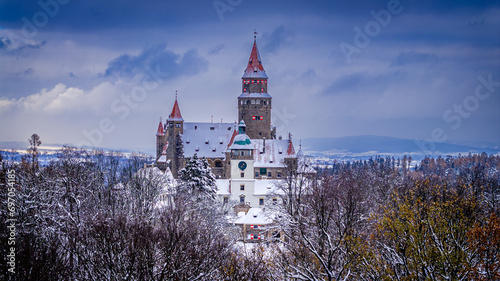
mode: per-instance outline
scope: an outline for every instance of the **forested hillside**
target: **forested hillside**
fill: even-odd
[[[66,147],[47,165],[42,167],[37,164],[36,148],[21,163],[1,158],[1,255],[4,259],[0,266],[1,280],[126,280],[446,280],[498,280],[500,276],[500,157],[483,154],[441,158],[426,158],[415,167],[410,168],[408,159],[378,158],[358,162],[338,163],[321,170],[311,178],[290,169],[281,187],[284,204],[265,206],[285,235],[284,241],[253,244],[252,250],[242,251],[239,232],[225,219],[233,212],[231,208],[219,202],[205,186],[210,180],[193,181],[186,172],[182,183],[174,186],[164,177],[144,168],[145,159],[136,156],[124,161],[119,153],[109,154]],[[13,246],[15,255],[15,273],[9,272],[9,257]],[[16,235],[12,237],[12,224]]]

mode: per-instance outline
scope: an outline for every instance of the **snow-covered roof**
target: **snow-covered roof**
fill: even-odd
[[[233,141],[229,149],[245,149],[250,150],[254,149],[254,147],[250,139],[247,134],[242,133],[235,136]]]
[[[244,92],[238,97],[241,98],[273,98],[266,92],[256,93]]]
[[[184,122],[184,128],[182,137],[184,148],[184,153],[185,157],[191,157],[196,153],[198,157],[215,158],[225,158],[225,152],[228,146],[236,126],[236,123],[206,123]]]
[[[289,146],[289,139],[283,139],[281,140],[277,139],[265,140],[265,152],[264,149],[264,140],[260,139],[253,139],[252,142],[255,148],[254,153],[254,167],[261,168],[268,167],[284,167],[284,159],[286,158],[295,157],[292,155],[287,155],[287,151]]]
[[[216,179],[217,193],[219,195],[229,195],[230,193],[230,179]]]
[[[266,215],[261,208],[250,208],[245,216],[239,218],[234,222],[235,224],[254,225],[265,225],[270,224],[274,221]]]

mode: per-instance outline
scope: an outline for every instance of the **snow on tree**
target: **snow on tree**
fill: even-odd
[[[215,177],[211,171],[208,162],[205,158],[198,158],[196,154],[186,163],[185,169],[184,167],[180,172],[180,179],[182,182],[179,187],[181,192],[186,192],[190,194],[198,196],[205,195],[212,199],[216,199],[216,184]]]

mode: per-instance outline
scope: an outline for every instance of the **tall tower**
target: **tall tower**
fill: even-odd
[[[267,87],[268,78],[263,67],[258,50],[256,42],[256,37],[254,34],[254,43],[247,66],[242,77],[242,93],[238,98],[238,120],[243,120],[246,125],[246,134],[252,139],[268,139],[275,138],[274,133],[271,128],[271,105],[272,97],[268,94]]]
[[[177,92],[176,97],[174,105],[171,113],[166,121],[166,130],[165,135],[168,143],[168,147],[166,150],[166,158],[172,161],[170,163],[170,168],[173,174],[176,179],[180,169],[182,168],[183,164],[184,155],[183,154],[182,141],[181,137],[183,133],[183,125],[184,120],[182,117],[177,100]]]

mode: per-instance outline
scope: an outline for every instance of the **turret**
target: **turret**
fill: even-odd
[[[256,36],[254,36],[254,43],[247,66],[242,77],[242,92],[238,99],[238,116],[239,120],[244,120],[246,126],[246,134],[252,139],[261,139],[265,138],[270,139],[275,137],[271,130],[271,103],[272,99],[268,92],[268,78],[263,66],[258,50],[256,40]]]

